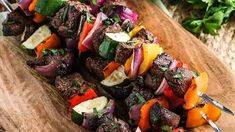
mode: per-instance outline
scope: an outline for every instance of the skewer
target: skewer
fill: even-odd
[[[209,118],[206,114],[201,111],[200,113],[204,120],[205,119],[208,123],[215,131],[216,132],[221,132],[221,131],[213,121],[209,119]]]
[[[5,0],[1,0],[1,2],[4,6],[9,12],[12,12],[13,10],[10,4]]]
[[[203,100],[212,104],[223,111],[234,116],[234,113],[229,109],[216,101],[207,95],[201,92],[198,92],[198,94]]]

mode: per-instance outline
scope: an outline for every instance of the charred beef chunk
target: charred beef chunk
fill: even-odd
[[[116,121],[106,122],[100,125],[96,130],[96,132],[131,132],[130,128],[128,124],[121,120],[119,120],[117,119]]]
[[[178,97],[184,97],[184,95],[186,92],[188,88],[191,84],[191,83],[193,77],[192,72],[184,68],[175,68],[171,70],[170,70],[165,73],[165,77],[170,87],[173,91]]]
[[[49,50],[45,52],[48,54],[44,54],[43,57],[39,58],[40,59],[31,60],[27,61],[27,64],[32,67],[41,75],[46,77],[53,78],[59,75],[63,76],[71,72],[71,68],[74,62],[74,56],[72,52],[73,51],[67,50],[68,51],[60,50],[55,50],[51,51]]]
[[[143,28],[136,34],[136,36],[134,37],[141,38],[147,42],[153,43],[154,41],[154,35],[150,32]]]
[[[31,20],[24,15],[24,14],[19,11],[19,9],[17,9],[7,15],[7,19],[5,20],[4,21],[2,25],[3,25],[3,35],[6,36],[16,36],[22,34],[25,28],[25,26],[28,26],[33,24],[32,20]]]
[[[86,13],[87,10],[88,12],[89,7],[86,7],[88,6],[84,4],[79,2],[72,2],[70,5],[68,4],[64,7],[60,9],[52,19],[51,24],[57,31],[59,35],[65,38],[70,38],[76,40],[77,36],[79,36],[81,29],[79,29],[79,26],[82,26],[84,22],[84,18]]]
[[[99,47],[103,40],[105,35],[105,33],[113,33],[120,32],[122,31],[121,26],[117,23],[113,24],[115,25],[111,25],[107,27],[102,27],[98,29],[94,32],[92,36],[93,40],[92,40],[94,51],[97,53],[99,53]]]
[[[172,112],[167,109],[162,107],[159,103],[155,103],[150,110],[150,119],[151,125],[153,128],[154,129],[158,131],[162,131],[160,127],[167,126],[174,128],[178,127],[180,120],[180,116]]]
[[[55,86],[62,94],[65,99],[69,99],[71,97],[76,94],[83,94],[81,90],[80,91],[80,87],[84,86],[88,87],[86,86],[91,86],[91,84],[87,83],[82,77],[80,74],[76,73],[66,76],[62,77],[63,76],[57,76],[55,80]]]
[[[116,48],[116,50],[115,61],[121,64],[125,64],[126,60],[132,55],[132,49],[130,49],[123,47],[120,43]]]
[[[87,69],[92,73],[98,77],[100,79],[104,79],[103,70],[108,64],[109,62],[102,59],[103,58],[97,57],[94,58],[88,57],[86,60],[85,64]]]
[[[132,91],[132,92],[125,100],[126,105],[130,108],[134,105],[143,103],[143,102],[151,99],[154,98],[153,92],[149,89],[143,88],[141,88],[137,86],[135,86],[133,90]]]
[[[169,55],[165,53],[161,53],[163,54],[159,55],[153,63],[153,65],[150,69],[149,73],[146,74],[144,84],[148,87],[154,90],[158,90],[157,89],[160,85],[162,81],[164,78],[164,73],[167,71],[171,64],[173,60],[173,58]]]

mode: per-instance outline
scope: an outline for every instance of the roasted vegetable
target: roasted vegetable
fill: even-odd
[[[38,0],[35,8],[35,11],[43,15],[52,16],[54,16],[57,11],[63,6],[65,1],[63,0]]]

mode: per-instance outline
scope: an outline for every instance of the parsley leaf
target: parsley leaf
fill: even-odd
[[[92,0],[92,4],[95,5],[97,4],[97,0]]]
[[[102,113],[95,108],[93,108],[93,113],[99,118],[100,118],[104,115]]]
[[[183,76],[182,72],[179,72],[173,76],[173,78],[178,79],[184,78],[183,77]]]
[[[141,104],[146,102],[145,98],[138,93],[136,93],[136,97],[138,98],[138,104]]]
[[[164,132],[172,132],[173,128],[167,125],[163,125],[165,126],[161,126],[161,130]]]

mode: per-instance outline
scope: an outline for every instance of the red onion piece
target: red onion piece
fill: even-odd
[[[97,14],[100,10],[100,9],[104,4],[106,1],[107,0],[96,0],[96,4],[93,4],[92,0],[90,0],[90,4],[92,11],[91,9],[91,13],[94,15]]]
[[[40,75],[47,77],[54,77],[56,74],[57,67],[62,63],[58,61],[54,61],[50,62],[48,65],[42,66],[36,66],[35,69]]]
[[[130,71],[129,76],[131,79],[135,79],[137,77],[139,68],[143,60],[143,49],[141,45],[140,47],[133,49],[133,54],[134,56],[131,64],[131,68]]]
[[[119,6],[121,5],[117,6],[116,12],[118,13],[122,21],[126,20],[127,19],[131,20],[133,22],[131,23],[136,23],[136,22],[138,19],[138,14],[130,9],[124,6]]]
[[[28,10],[28,8],[30,4],[32,1],[33,0],[20,0],[18,3],[20,8],[23,10]]]
[[[130,108],[129,114],[129,118],[133,121],[134,121],[135,126],[136,125],[139,123],[140,115],[140,110],[142,106],[142,104],[138,104],[140,105],[135,105]]]
[[[157,90],[155,91],[155,95],[159,95],[163,93],[166,88],[169,87],[169,86],[165,78],[164,78],[161,83]]]
[[[99,28],[103,26],[103,20],[107,19],[108,18],[104,13],[100,12],[101,13],[97,14],[97,17],[93,27],[89,33],[88,33],[87,37],[83,40],[82,44],[89,49],[92,50],[92,39],[93,39],[92,37],[94,32]]]
[[[178,61],[177,60],[173,60],[173,61],[170,66],[169,69],[173,69],[177,67]]]

